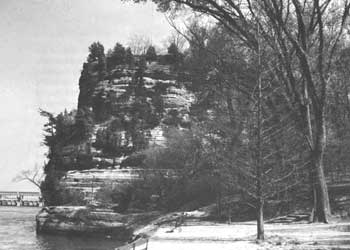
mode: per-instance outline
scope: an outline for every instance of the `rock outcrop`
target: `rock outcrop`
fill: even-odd
[[[189,84],[179,78],[171,65],[165,65],[158,62],[148,62],[145,66],[142,77],[138,78],[139,66],[119,65],[109,71],[104,80],[97,81],[91,92],[91,109],[95,117],[92,131],[88,139],[78,144],[64,146],[62,151],[63,161],[73,165],[80,160],[79,155],[89,156],[88,164],[82,163],[79,169],[87,170],[72,170],[67,172],[60,182],[65,188],[82,191],[85,195],[89,196],[103,186],[111,184],[115,185],[129,182],[145,174],[139,160],[131,159],[130,155],[137,153],[139,149],[134,143],[144,136],[146,145],[164,147],[166,143],[165,132],[170,127],[182,129],[189,127],[190,121],[190,108],[195,99],[194,94],[184,87]]]
[[[79,234],[104,237],[111,237],[122,241],[126,241],[132,238],[133,232],[140,227],[160,216],[158,212],[131,214],[119,214],[106,209],[102,210],[89,208],[84,206],[78,207],[63,206],[59,207],[46,207],[42,209],[36,217],[36,227],[37,233],[53,233],[74,234],[79,235]]]
[[[48,162],[45,167],[46,176],[42,186],[43,197],[47,205],[70,204],[77,204],[68,199],[76,199],[68,192],[82,191],[85,199],[91,201],[95,192],[107,185],[115,189],[115,185],[126,183],[152,173],[153,166],[149,166],[146,160],[153,150],[168,146],[167,140],[172,134],[173,130],[185,130],[191,127],[190,111],[192,103],[195,102],[195,95],[190,89],[190,78],[182,67],[180,61],[175,60],[173,54],[161,55],[151,60],[139,55],[130,54],[121,61],[117,50],[106,56],[102,44],[95,42],[89,48],[90,53],[83,67],[79,83],[78,109],[70,112],[65,111],[56,116],[45,111],[41,114],[49,119],[45,127],[45,143],[49,146]],[[138,172],[143,168],[149,171]]]
[[[101,187],[106,186],[111,186],[124,185],[129,183],[135,180],[143,179],[145,175],[150,176],[155,173],[159,174],[160,172],[166,178],[171,178],[176,176],[174,170],[163,169],[152,170],[154,169],[144,169],[128,168],[126,169],[93,169],[77,171],[77,170],[72,171],[68,171],[61,181],[61,184],[67,189],[79,191],[84,193],[86,197],[90,197],[92,194],[97,192]]]

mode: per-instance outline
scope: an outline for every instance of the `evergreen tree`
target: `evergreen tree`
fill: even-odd
[[[87,59],[87,63],[95,65],[94,70],[98,72],[98,80],[103,80],[106,75],[106,59],[104,51],[104,46],[99,42],[94,42],[91,46],[90,44],[89,50],[90,54],[89,54]]]
[[[75,128],[78,140],[84,140],[88,138],[89,138],[90,135],[92,131],[93,125],[93,115],[91,111],[88,109],[86,108],[82,108],[78,110],[75,119]]]
[[[148,47],[146,54],[146,60],[149,61],[155,61],[157,60],[157,56],[156,51],[154,46],[149,46],[151,47]]]
[[[168,50],[168,54],[172,55],[176,55],[180,53],[179,52],[177,45],[175,43],[171,43],[167,50]]]
[[[104,48],[102,44],[98,42],[94,42],[89,48],[89,54],[87,58],[87,62],[83,64],[83,69],[79,81],[79,87],[80,91],[78,99],[78,109],[85,107],[91,107],[92,103],[92,95],[98,82],[104,79],[106,75],[106,58],[104,52]]]
[[[182,62],[183,56],[182,54],[179,50],[176,44],[175,43],[171,43],[167,50],[168,50],[167,61],[168,63],[177,65]]]
[[[116,44],[111,52],[107,57],[107,61],[108,69],[113,69],[116,65],[120,65],[125,63],[126,53],[126,51],[123,45],[119,43],[116,43]]]
[[[99,42],[93,42],[89,47],[89,52],[90,52],[88,56],[87,61],[89,63],[96,61],[99,61],[105,57],[104,50],[104,46]]]
[[[126,50],[125,59],[125,63],[130,65],[134,63],[134,58],[130,47],[129,46]]]

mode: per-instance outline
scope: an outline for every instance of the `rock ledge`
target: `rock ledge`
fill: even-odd
[[[37,233],[62,233],[88,236],[87,235],[95,236],[110,237],[123,241],[127,241],[132,237],[134,230],[159,216],[158,212],[143,213],[135,214],[122,214],[116,213],[110,210],[94,209],[83,206],[59,206],[55,207],[45,207],[40,211],[36,217],[36,229]]]

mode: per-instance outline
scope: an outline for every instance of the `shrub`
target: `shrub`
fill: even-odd
[[[45,204],[46,205],[51,206],[70,205],[74,205],[76,206],[81,205],[85,205],[88,203],[87,202],[84,198],[84,194],[81,192],[77,190],[73,190],[67,189],[60,184],[59,182],[59,178],[57,175],[49,174],[51,175],[47,175],[46,179],[42,182],[41,186],[41,190]]]
[[[133,191],[133,186],[131,185],[121,185],[115,186],[109,185],[111,186],[106,186],[100,189],[96,194],[96,200],[102,203],[107,204],[113,205],[113,209],[117,212],[121,213],[126,211],[129,207],[130,203],[132,199]]]
[[[85,200],[84,195],[81,191],[78,190],[62,189],[60,191],[61,200],[59,205],[63,205],[80,206],[85,205],[87,204],[87,200]]]

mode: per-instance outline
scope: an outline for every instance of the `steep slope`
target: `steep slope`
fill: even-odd
[[[179,129],[184,129],[190,126],[189,112],[191,104],[194,100],[194,95],[184,87],[189,83],[179,80],[178,72],[174,70],[172,65],[168,65],[157,62],[142,62],[141,58],[136,58],[136,62],[132,65],[125,64],[116,66],[113,70],[109,71],[103,80],[96,82],[97,72],[90,72],[95,83],[91,85],[91,79],[85,78],[88,91],[84,90],[82,79],[80,83],[81,91],[85,91],[84,96],[90,101],[79,103],[79,108],[91,111],[95,121],[88,138],[77,145],[69,145],[65,147],[66,157],[71,159],[78,156],[80,151],[91,157],[91,161],[77,170],[69,170],[60,182],[68,189],[78,189],[88,194],[97,190],[103,185],[112,182],[127,182],[140,177],[143,157],[137,153],[151,146],[164,146],[166,140],[164,135],[169,127],[175,127]],[[94,85],[93,92],[90,88]],[[94,185],[94,191],[90,187]],[[91,96],[85,94],[90,92]],[[123,170],[120,168],[128,168]]]
[[[151,145],[164,145],[164,130],[169,126],[173,126],[181,128],[189,126],[189,109],[191,104],[194,100],[194,95],[187,91],[184,83],[177,80],[176,75],[172,73],[170,65],[161,65],[156,62],[146,63],[145,69],[140,74],[140,67],[131,67],[127,65],[122,65],[111,71],[109,76],[109,80],[100,81],[97,85],[93,94],[93,103],[92,107],[95,118],[97,120],[90,138],[91,150],[96,167],[111,167],[118,168],[123,159],[136,152],[146,148]]]

